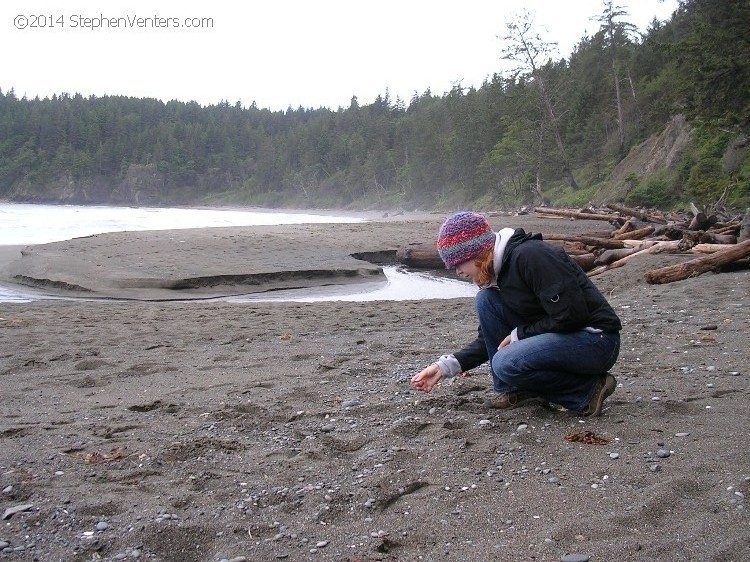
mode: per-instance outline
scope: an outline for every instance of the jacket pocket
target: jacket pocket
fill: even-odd
[[[542,305],[549,315],[553,317],[558,317],[567,307],[564,291],[564,283],[559,281],[546,286],[539,294],[539,297]]]
[[[550,307],[554,308],[561,305],[563,301],[563,293],[565,288],[562,282],[559,281],[544,288],[544,290],[540,291],[539,296],[545,308]]]

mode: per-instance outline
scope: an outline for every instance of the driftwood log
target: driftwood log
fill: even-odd
[[[636,230],[635,221],[633,218],[626,220],[620,228],[612,233],[612,237],[614,237]]]
[[[585,212],[560,209],[542,208],[535,208],[535,213],[543,215],[549,215],[565,217],[584,220],[596,220],[612,222],[614,221],[619,223],[619,218],[610,214],[591,213]]]
[[[653,246],[660,242],[656,240],[622,240],[626,248],[634,248],[639,250]]]
[[[690,252],[693,253],[710,254],[727,249],[729,246],[725,244],[698,243],[690,249]]]
[[[585,245],[609,249],[615,249],[624,248],[625,244],[623,241],[619,240],[608,239],[582,235],[549,234],[550,235],[543,235],[543,239],[546,241],[550,241],[561,240],[571,242],[579,242],[585,244]]]
[[[729,234],[717,234],[710,232],[702,232],[698,237],[698,243],[723,244],[731,245],[737,243],[737,237],[733,235]]]
[[[713,227],[713,232],[716,234],[731,234],[738,235],[740,230],[740,225],[738,224],[722,226],[715,224]]]
[[[701,257],[682,263],[650,271],[645,274],[644,278],[647,283],[654,284],[663,284],[694,277],[723,265],[731,263],[744,258],[750,256],[750,240],[745,241],[737,244],[727,246],[725,250],[718,251],[708,256]]]
[[[667,220],[663,217],[650,214],[634,209],[615,204],[608,204],[607,208],[620,213],[626,216],[630,216],[635,217],[643,221],[662,224],[666,224]]]
[[[399,248],[396,253],[396,257],[399,262],[409,267],[431,269],[444,269],[445,266],[434,244],[412,244]]]
[[[593,268],[596,260],[596,256],[592,253],[585,253],[587,254],[570,255],[571,259],[573,259],[585,272]]]
[[[606,271],[620,267],[624,265],[633,258],[646,253],[653,254],[664,252],[674,252],[679,250],[680,241],[662,241],[650,246],[648,246],[609,264],[598,267],[586,273],[589,277],[597,275]]]
[[[635,240],[645,238],[649,236],[655,232],[655,227],[651,226],[648,226],[643,228],[627,232],[616,234],[613,237],[613,239],[618,240]]]
[[[614,249],[606,250],[597,257],[594,263],[597,266],[608,265],[614,262],[622,259],[636,252],[636,248],[623,248],[621,249]]]

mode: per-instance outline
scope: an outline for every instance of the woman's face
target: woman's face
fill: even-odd
[[[463,279],[469,280],[475,283],[480,270],[476,263],[476,260],[472,259],[457,265],[455,268],[457,275]]]

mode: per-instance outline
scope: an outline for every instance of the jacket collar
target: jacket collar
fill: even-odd
[[[496,276],[495,285],[502,271],[506,266],[514,249],[521,244],[529,240],[542,240],[542,235],[539,233],[526,233],[523,228],[512,229],[506,228],[497,233],[494,258],[494,268]]]

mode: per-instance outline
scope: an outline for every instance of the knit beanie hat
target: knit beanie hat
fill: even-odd
[[[493,249],[495,242],[495,234],[486,220],[482,215],[466,211],[456,213],[448,218],[440,228],[437,244],[438,252],[448,270],[464,262],[475,258],[484,250]]]

